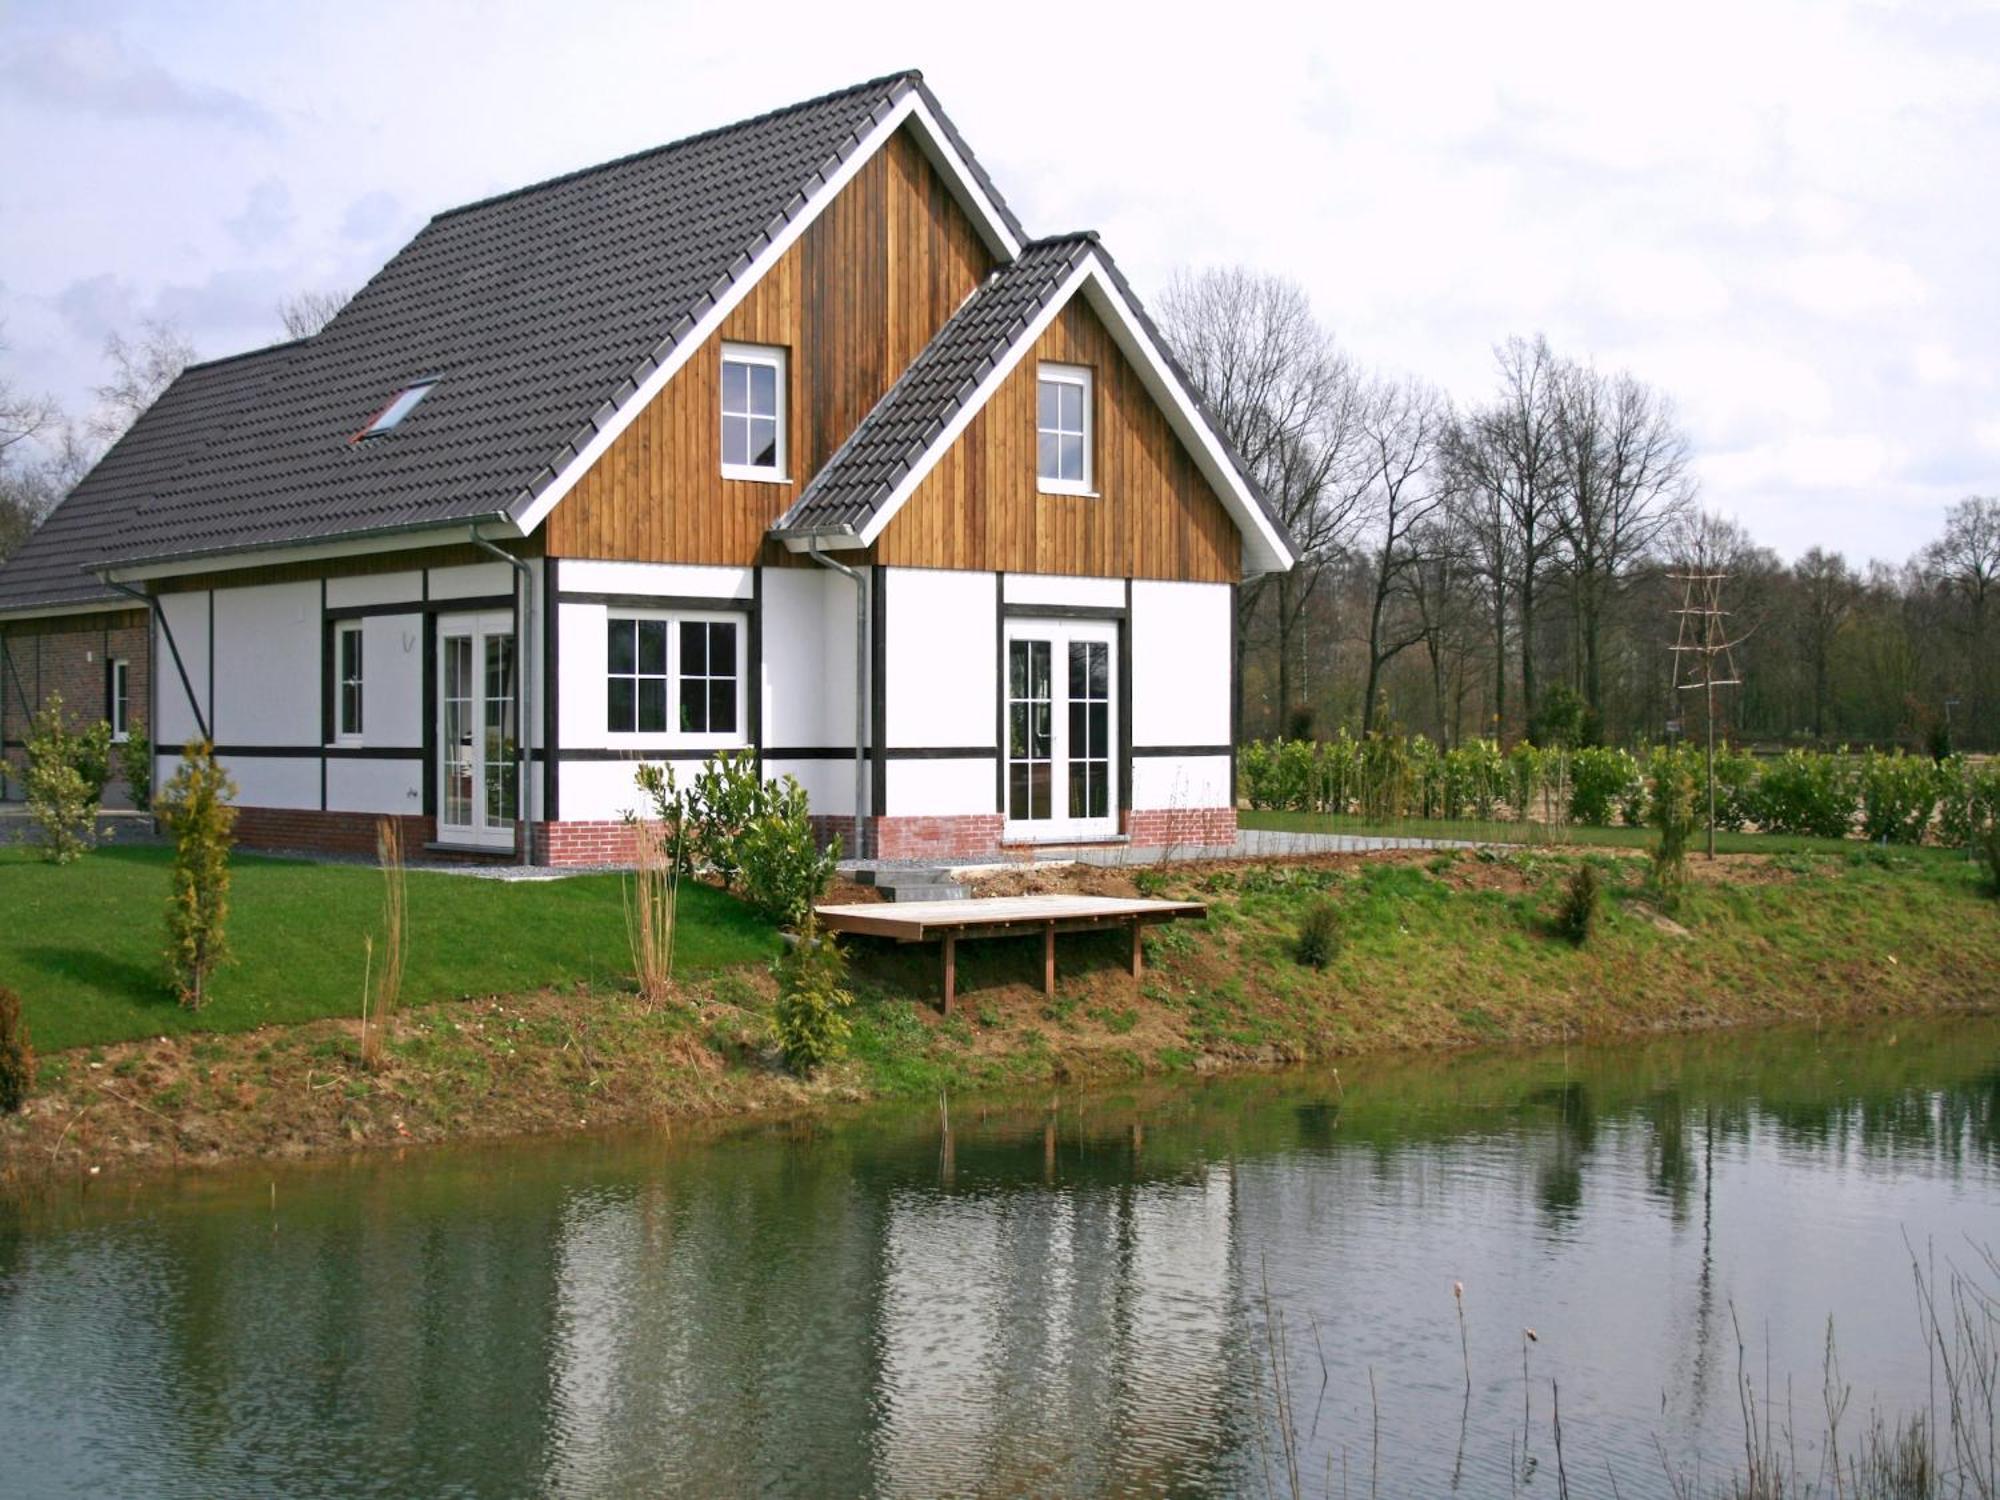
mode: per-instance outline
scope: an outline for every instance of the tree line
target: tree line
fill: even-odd
[[[1690,443],[1669,396],[1639,379],[1555,351],[1544,337],[1510,338],[1494,350],[1494,385],[1482,400],[1461,406],[1425,382],[1362,370],[1315,316],[1300,286],[1235,267],[1177,275],[1158,308],[1165,337],[1297,541],[1299,565],[1243,587],[1238,647],[1245,738],[1311,738],[1345,726],[1365,734],[1388,719],[1447,748],[1474,739],[1625,743],[1703,732],[1701,695],[1680,690],[1672,647],[1690,573],[1723,573],[1721,622],[1741,684],[1717,693],[1718,732],[1742,741],[2000,749],[2000,498],[1971,496],[1948,509],[1936,538],[1903,563],[1855,563],[1819,546],[1788,564],[1736,523],[1701,509]]]

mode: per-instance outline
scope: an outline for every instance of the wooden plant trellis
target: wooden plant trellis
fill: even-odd
[[[1718,571],[1690,570],[1666,575],[1670,582],[1683,584],[1683,604],[1674,612],[1678,620],[1676,641],[1673,647],[1675,692],[1700,692],[1704,695],[1706,728],[1705,777],[1707,788],[1707,857],[1712,860],[1716,855],[1715,728],[1715,689],[1742,685],[1733,654],[1748,634],[1731,640],[1727,627],[1728,612],[1722,608],[1722,585],[1731,575]]]

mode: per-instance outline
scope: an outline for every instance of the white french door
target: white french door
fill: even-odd
[[[518,804],[517,719],[518,665],[511,613],[491,613],[440,618],[438,630],[438,668],[439,758],[438,833],[442,842],[513,847]]]
[[[1117,626],[1107,622],[1023,620],[1009,622],[1005,635],[1006,731],[1006,835],[1017,838],[1062,838],[1108,834],[1117,832]]]

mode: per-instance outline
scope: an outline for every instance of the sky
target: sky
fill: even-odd
[[[1142,294],[1156,294],[1177,268],[1237,263],[1297,280],[1345,348],[1365,366],[1429,380],[1463,404],[1490,393],[1496,342],[1543,331],[1561,353],[1636,374],[1673,397],[1696,450],[1702,499],[1789,558],[1813,544],[1899,562],[1938,531],[1951,501],[2000,487],[2000,5],[1680,0],[1640,7],[1595,0],[1349,5],[1247,0],[1202,7],[748,4],[208,4],[0,3],[0,375],[86,411],[110,332],[170,317],[208,358],[273,342],[288,293],[358,287],[436,211],[884,73],[918,66],[1032,234],[1095,227]]]

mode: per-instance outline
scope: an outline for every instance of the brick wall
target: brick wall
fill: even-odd
[[[377,827],[382,814],[245,806],[237,808],[236,841],[244,847],[274,850],[336,853],[374,857],[377,852]],[[406,857],[425,857],[424,846],[434,838],[434,821],[424,815],[401,815],[396,819],[402,826]]]
[[[634,829],[622,820],[588,821],[578,820],[539,824],[534,828],[534,850],[537,863],[555,866],[629,865],[636,861]]]
[[[1133,847],[1191,847],[1223,846],[1233,843],[1237,830],[1237,813],[1234,807],[1136,809],[1127,814],[1127,834]]]
[[[6,659],[0,662],[0,741],[8,765],[7,796],[16,800],[22,795],[23,747],[33,715],[40,712],[49,697],[61,694],[67,720],[77,728],[109,717],[107,660],[120,657],[130,663],[128,681],[130,712],[139,723],[148,719],[150,668],[149,633],[146,611],[132,610],[7,624],[0,640]],[[130,806],[116,761],[106,800],[110,806]]]

